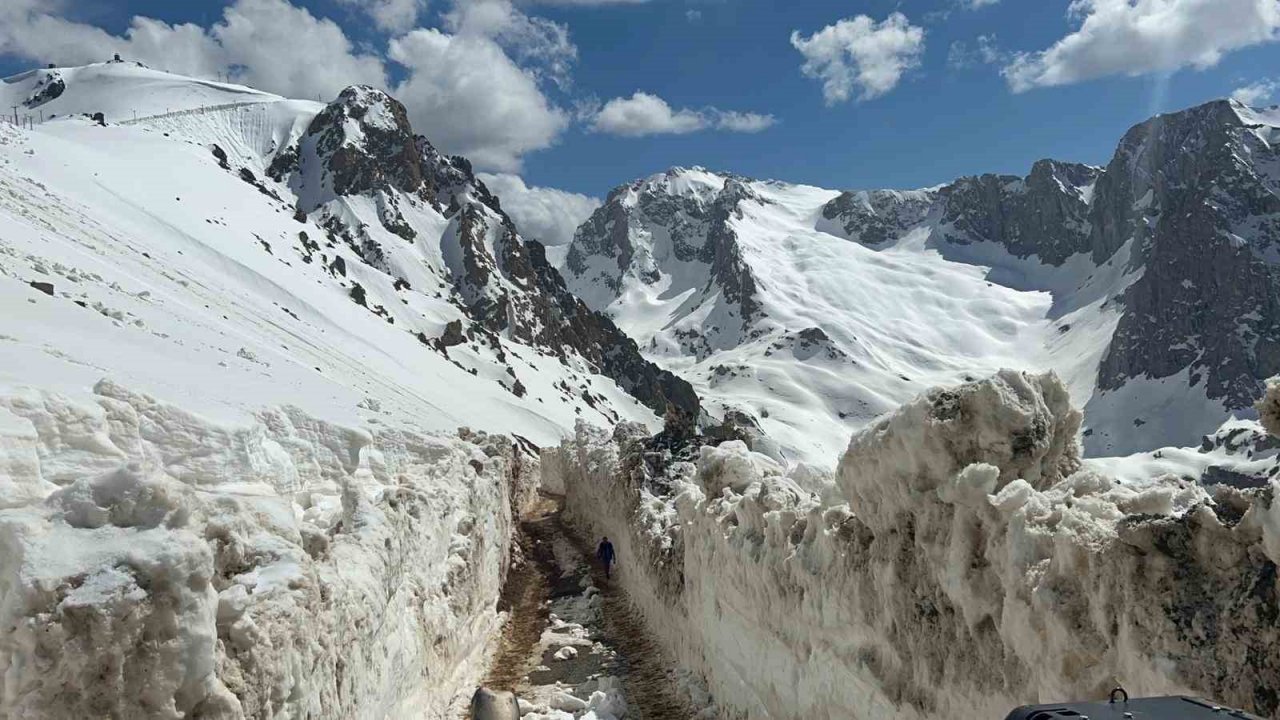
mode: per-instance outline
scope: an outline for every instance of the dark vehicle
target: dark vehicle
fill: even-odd
[[[1262,720],[1258,716],[1199,698],[1183,696],[1171,696],[1130,699],[1122,688],[1113,689],[1109,701],[1099,702],[1076,702],[1018,707],[1007,716],[1005,720],[1128,720],[1222,720],[1229,718],[1248,720]]]

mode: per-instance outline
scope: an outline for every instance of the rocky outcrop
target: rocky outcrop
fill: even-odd
[[[40,75],[40,79],[37,83],[35,92],[22,103],[28,108],[36,108],[61,96],[66,89],[66,84],[60,73],[55,69],[37,71]]]
[[[871,245],[876,245],[898,238],[926,219],[936,200],[936,193],[929,191],[872,190],[868,191],[846,191],[830,201],[822,208],[823,219],[836,222],[849,239]]]
[[[1137,377],[1163,378],[1187,370],[1191,384],[1231,409],[1248,408],[1263,389],[1263,379],[1280,372],[1280,174],[1273,169],[1280,155],[1276,128],[1249,123],[1250,110],[1222,100],[1179,113],[1159,116],[1130,130],[1097,186],[1093,214],[1095,253],[1111,252],[1130,237],[1137,246],[1133,262],[1144,270],[1123,296],[1125,310],[1099,371],[1099,387],[1112,390]]]
[[[498,200],[475,175],[467,159],[442,155],[425,137],[414,134],[403,105],[381,91],[365,86],[350,86],[313,119],[300,141],[278,152],[268,173],[279,182],[287,182],[298,195],[298,209],[305,213],[321,212],[332,240],[343,242],[383,273],[393,274],[386,251],[364,226],[351,227],[350,212],[342,207],[343,198],[363,197],[373,200],[382,227],[405,241],[414,242],[418,232],[406,215],[413,206],[441,214],[450,222],[440,243],[455,302],[495,349],[497,333],[532,346],[569,364],[576,355],[660,415],[672,407],[691,418],[699,415],[699,402],[690,385],[641,358],[635,344],[606,317],[591,310],[568,291],[558,272],[547,263],[542,245],[524,240]],[[457,333],[447,333],[450,342],[440,347],[459,344]]]
[[[616,188],[577,232],[566,257],[566,269],[572,287],[603,287],[608,295],[594,305],[598,310],[621,295],[628,281],[655,288],[678,271],[676,264],[697,263],[706,266],[705,279],[693,279],[698,299],[721,301],[737,319],[735,330],[745,331],[762,313],[755,275],[743,256],[733,224],[742,218],[742,202],[763,202],[751,189],[748,180],[734,176],[713,174],[699,168],[673,168],[663,173]],[[605,260],[599,264],[589,263],[592,258]]]
[[[942,209],[941,221],[947,240],[959,243],[981,240],[997,242],[1018,257],[1037,256],[1043,263],[1060,266],[1069,256],[1090,250],[1088,189],[1097,178],[1098,170],[1089,166],[1045,160],[1036,163],[1027,177],[991,175],[963,178],[943,188],[938,194]]]
[[[982,241],[998,243],[1015,256],[1057,266],[1073,256],[1086,255],[1099,267],[1114,259],[1126,245],[1130,283],[1123,289],[1121,318],[1097,372],[1097,387],[1114,391],[1139,378],[1164,379],[1185,371],[1192,390],[1233,410],[1247,409],[1261,392],[1263,379],[1280,372],[1280,170],[1280,121],[1225,99],[1152,119],[1128,130],[1105,169],[1044,159],[1036,163],[1028,176],[990,175],[962,178],[933,192],[845,192],[823,207],[823,218],[837,224],[848,238],[872,245],[901,236],[914,227],[929,227],[936,238],[955,245]]]
[[[699,251],[698,259],[711,265],[711,272],[707,290],[718,288],[728,302],[737,306],[744,331],[761,312],[761,306],[756,294],[756,280],[749,265],[745,262],[730,220],[743,217],[740,205],[745,200],[760,201],[751,192],[750,188],[738,179],[728,178],[723,190],[711,205],[707,241]]]
[[[939,227],[939,236],[949,242],[963,244],[980,241],[997,242],[1018,258],[1035,256],[1049,265],[1060,265],[1071,255],[1092,250],[1088,217],[1093,183],[1098,179],[1099,170],[1090,166],[1046,160],[1035,162],[1028,177],[989,174],[962,178],[935,190],[898,191],[892,190],[846,191],[827,203],[822,210],[823,219],[836,223],[846,238],[874,246],[903,236],[911,229],[929,224]]]

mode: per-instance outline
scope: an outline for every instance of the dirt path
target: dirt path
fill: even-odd
[[[594,549],[573,536],[561,521],[558,500],[544,496],[522,522],[518,543],[524,561],[511,570],[500,601],[500,609],[510,614],[495,660],[484,683],[491,688],[515,691],[520,700],[524,720],[563,720],[574,718],[633,720],[685,720],[704,716],[689,708],[688,699],[677,692],[670,667],[623,594],[603,577],[603,571],[588,561]]]

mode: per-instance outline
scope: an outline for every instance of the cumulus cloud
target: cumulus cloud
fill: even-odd
[[[466,155],[480,168],[510,172],[519,171],[523,154],[551,146],[568,125],[569,115],[551,103],[541,90],[535,73],[516,64],[492,38],[474,34],[450,34],[434,29],[418,29],[390,42],[389,57],[411,70],[408,78],[394,89],[409,111],[415,127],[447,152]]]
[[[569,116],[542,93],[544,80],[566,86],[577,52],[564,25],[525,15],[508,0],[456,0],[444,15],[442,29],[420,29],[400,34],[389,42],[385,57],[358,50],[339,26],[285,0],[238,0],[224,9],[222,19],[207,28],[192,24],[173,24],[136,16],[123,34],[116,36],[92,25],[70,21],[54,13],[48,0],[1,0],[0,5],[0,53],[68,65],[100,61],[115,53],[175,73],[209,78],[225,75],[254,87],[292,97],[331,99],[344,87],[357,82],[387,88],[386,60],[397,62],[409,71],[392,90],[409,109],[414,126],[445,152],[466,155],[480,168],[516,172],[524,154],[553,145],[569,123]],[[384,30],[393,30],[414,22],[425,3],[421,0],[382,0],[361,4]]]
[[[342,4],[363,10],[374,22],[379,29],[393,33],[401,33],[413,28],[416,24],[419,16],[426,8],[426,0],[338,0]]]
[[[1230,94],[1232,98],[1246,105],[1255,106],[1261,105],[1271,99],[1280,88],[1280,81],[1272,79],[1264,79],[1236,89]]]
[[[684,134],[706,129],[705,119],[700,113],[687,109],[675,110],[662,98],[644,92],[635,92],[631,98],[615,98],[607,102],[595,116],[591,128],[598,132],[629,136],[641,136],[655,134]]]
[[[997,4],[1001,0],[959,0],[960,6],[966,9],[973,10]]]
[[[0,53],[68,65],[102,61],[115,53],[164,70],[201,77],[213,77],[220,73],[263,90],[300,97],[331,97],[348,84],[360,82],[384,87],[386,80],[383,63],[378,57],[357,52],[340,27],[282,0],[239,0],[224,9],[222,20],[206,29],[193,24],[170,24],[143,16],[134,17],[123,35],[116,36],[94,26],[72,21],[47,13],[48,3],[8,2],[0,17]]]
[[[807,77],[822,81],[824,100],[828,106],[848,101],[857,90],[859,100],[869,100],[883,95],[896,87],[905,72],[919,66],[925,45],[925,30],[911,24],[905,15],[895,12],[879,24],[866,14],[841,20],[807,37],[794,30],[791,35],[791,44],[806,58],[801,71]]]
[[[488,38],[498,44],[520,64],[530,70],[539,78],[546,77],[562,87],[567,87],[572,66],[577,58],[577,47],[570,41],[567,26],[547,19],[527,15],[516,8],[510,0],[456,0],[452,9],[444,15],[445,30],[457,35]]]
[[[499,198],[502,207],[513,220],[524,237],[538,240],[548,246],[566,245],[572,241],[575,231],[602,203],[597,198],[553,188],[530,186],[519,176],[511,174],[495,174],[481,173],[479,177]]]
[[[707,108],[701,110],[672,108],[666,101],[655,95],[637,91],[629,98],[614,98],[590,114],[590,129],[597,132],[632,137],[663,134],[685,134],[710,129],[749,133],[760,132],[775,124],[776,120],[772,115]]]
[[[1033,88],[1068,84],[1110,75],[1137,75],[1189,67],[1202,69],[1215,65],[1227,52],[1276,40],[1280,29],[1280,4],[1275,0],[1073,0],[1068,9],[1069,18],[1080,23],[1080,27],[1041,52],[1019,54],[1001,71],[1013,92],[1022,92]]]

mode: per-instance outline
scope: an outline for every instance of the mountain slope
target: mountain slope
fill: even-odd
[[[536,243],[526,243],[464,160],[445,158],[409,128],[400,104],[378,91],[353,87],[328,107],[170,75],[127,64],[35,71],[5,85],[5,101],[17,103],[58,79],[66,89],[41,106],[60,113],[93,111],[114,119],[135,103],[171,111],[127,126],[99,126],[82,117],[60,117],[29,132],[4,126],[3,211],[13,225],[3,242],[5,301],[30,307],[4,319],[4,381],[67,389],[88,388],[104,373],[201,410],[237,412],[265,400],[292,403],[333,419],[381,418],[442,430],[467,425],[520,433],[540,443],[556,439],[581,416],[608,424],[624,417],[653,422],[669,403],[695,414],[697,401],[686,385],[643,361],[615,326],[568,295]]]
[[[839,192],[680,168],[620,187],[578,232],[564,264],[571,290],[617,319],[651,358],[691,380],[714,415],[735,408],[754,418],[791,458],[828,463],[853,429],[933,385],[958,382],[1005,366],[1057,370],[1085,412],[1084,444],[1089,455],[1125,454],[1164,445],[1192,445],[1234,413],[1248,415],[1266,377],[1280,372],[1280,273],[1276,223],[1278,117],[1224,101],[1153,119],[1130,130],[1105,169],[1044,159],[1026,177],[983,175],[924,190]]]

